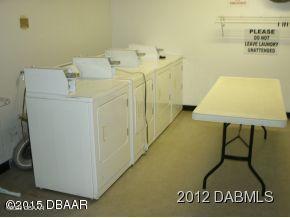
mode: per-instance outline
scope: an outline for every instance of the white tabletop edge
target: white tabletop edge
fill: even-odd
[[[192,118],[196,120],[240,124],[283,128],[287,126],[287,119],[280,81],[276,79],[264,78],[231,77],[221,76],[213,86],[192,114]]]
[[[285,128],[287,125],[287,118],[285,114],[285,120],[273,120],[257,119],[251,118],[233,117],[229,116],[213,115],[204,114],[196,113],[193,111],[192,115],[192,119],[202,121],[215,122],[226,123],[237,124],[248,125],[261,126],[270,127]]]

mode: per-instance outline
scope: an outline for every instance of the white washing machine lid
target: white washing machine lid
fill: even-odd
[[[76,81],[76,92],[72,94],[68,95],[71,97],[77,97],[92,98],[94,99],[102,97],[108,95],[113,94],[124,88],[128,88],[128,82],[111,79],[103,80],[85,79],[81,79]]]
[[[154,73],[154,72],[170,65],[180,60],[182,60],[182,56],[178,55],[168,55],[166,59],[160,59],[157,61],[143,61],[138,68],[117,68],[117,71],[122,71],[130,73],[136,73],[141,72],[145,74],[146,78],[150,78]]]
[[[81,79],[76,81],[76,93],[70,93],[67,95],[52,94],[40,93],[35,92],[27,93],[28,98],[51,99],[65,101],[70,101],[85,102],[89,103],[96,102],[100,105],[105,102],[115,97],[119,96],[121,92],[127,91],[129,89],[127,81],[116,80],[112,79],[104,80],[95,80]]]

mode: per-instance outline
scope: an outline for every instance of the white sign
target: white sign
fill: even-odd
[[[257,54],[272,55],[276,55],[278,54],[279,44],[280,44],[279,39],[279,31],[276,29],[246,29],[245,32],[245,40],[244,45],[246,54]]]

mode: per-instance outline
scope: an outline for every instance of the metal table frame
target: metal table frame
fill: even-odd
[[[240,125],[238,136],[229,141],[227,141],[227,128],[232,124],[228,123],[224,123],[223,126],[222,150],[221,155],[221,159],[219,163],[212,169],[206,175],[203,180],[203,189],[206,189],[207,184],[207,180],[223,163],[225,159],[230,160],[237,161],[248,162],[248,167],[249,167],[251,171],[259,181],[262,187],[262,193],[263,197],[265,195],[266,187],[264,182],[252,165],[252,153],[254,138],[254,134],[255,126],[251,125],[250,133],[250,137],[249,144],[247,144],[245,140],[240,136],[242,125]],[[248,152],[248,156],[247,157],[239,156],[228,155],[224,152],[226,151],[226,146],[238,139],[240,139],[243,143],[243,144],[247,146],[249,150]],[[263,125],[262,127],[264,131],[264,138],[266,141],[267,137],[267,131],[266,129]]]

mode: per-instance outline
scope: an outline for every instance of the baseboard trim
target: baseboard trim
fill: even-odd
[[[10,163],[11,162],[7,161],[1,164],[0,165],[0,174],[1,174],[9,170],[10,168]]]
[[[183,111],[194,111],[197,106],[183,105]],[[290,118],[290,112],[287,112],[287,116],[289,120]]]

